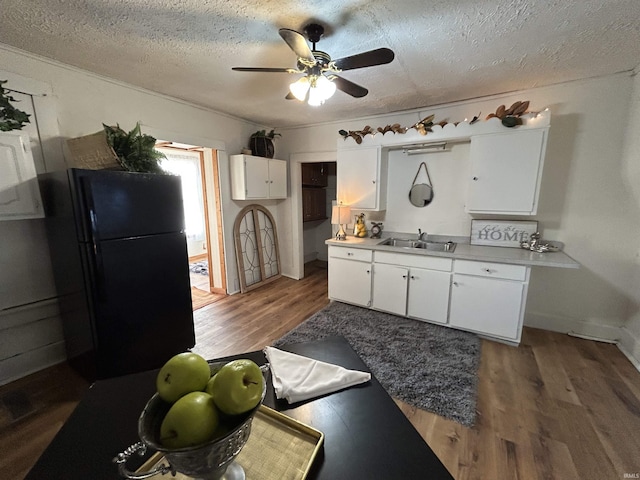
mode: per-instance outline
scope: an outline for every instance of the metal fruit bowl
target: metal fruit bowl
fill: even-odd
[[[261,367],[265,380],[261,400],[255,408],[243,414],[231,417],[220,414],[223,421],[230,429],[227,434],[197,446],[174,449],[165,448],[159,441],[160,426],[171,405],[160,398],[157,393],[148,401],[138,420],[138,434],[142,441],[130,446],[112,460],[117,464],[120,475],[129,479],[145,479],[155,475],[178,472],[196,479],[211,480],[218,480],[223,478],[244,479],[244,473],[241,466],[233,462],[248,440],[251,430],[252,419],[265,398],[268,369],[268,364]],[[126,468],[126,460],[135,453],[143,456],[149,447],[162,453],[168,465],[162,464],[149,472],[132,472]],[[227,362],[210,362],[212,376]]]

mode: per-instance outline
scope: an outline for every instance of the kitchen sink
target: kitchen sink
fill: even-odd
[[[452,242],[443,242],[425,241],[409,239],[395,238],[390,238],[379,244],[382,245],[404,248],[409,248],[422,249],[432,251],[452,252],[455,250],[456,244]]]
[[[396,238],[389,238],[382,243],[382,245],[386,245],[398,247],[409,248],[420,248],[418,245],[425,242],[423,242],[416,240]]]

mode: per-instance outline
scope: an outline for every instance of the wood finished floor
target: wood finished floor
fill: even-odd
[[[482,340],[482,346],[476,426],[468,428],[397,401],[402,410],[456,479],[592,479],[596,480],[636,478],[640,471],[640,374],[615,346],[525,327],[521,346],[517,348]],[[210,358],[259,349],[271,343],[328,303],[327,294],[326,264],[314,263],[308,268],[306,277],[300,281],[284,278],[243,295],[234,295],[194,312],[197,340],[196,351]],[[89,386],[65,364],[60,364],[0,388],[0,479],[22,479],[62,425]]]

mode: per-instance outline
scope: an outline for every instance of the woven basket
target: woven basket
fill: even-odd
[[[116,154],[111,146],[107,143],[105,131],[101,131],[96,133],[67,140],[67,144],[69,155],[68,162],[70,167],[97,170],[105,169],[112,170],[124,170]]]

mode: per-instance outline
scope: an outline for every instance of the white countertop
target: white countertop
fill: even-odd
[[[524,249],[515,248],[471,245],[467,243],[457,243],[454,252],[445,252],[429,251],[417,248],[408,248],[380,245],[386,238],[375,239],[347,236],[346,240],[337,240],[333,238],[326,240],[326,245],[368,249],[376,251],[385,251],[421,255],[445,257],[449,258],[522,265],[564,268],[580,268],[580,264],[563,252],[551,252],[539,253]]]

